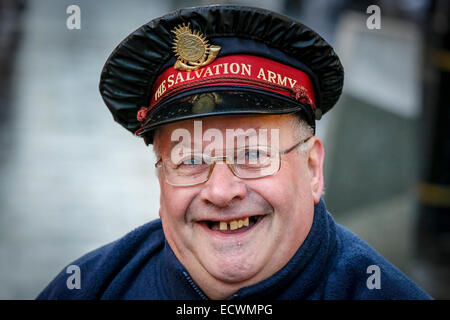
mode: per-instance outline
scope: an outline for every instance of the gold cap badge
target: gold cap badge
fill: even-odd
[[[221,48],[220,46],[210,45],[203,35],[196,31],[193,32],[189,27],[189,22],[187,26],[183,23],[183,25],[179,25],[172,31],[176,36],[173,43],[173,49],[175,54],[178,58],[174,66],[174,69],[186,71],[193,71],[209,64],[216,58]]]

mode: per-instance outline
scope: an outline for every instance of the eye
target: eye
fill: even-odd
[[[184,158],[180,159],[179,163],[178,163],[177,167],[188,167],[200,165],[203,163],[203,159],[202,156],[196,155],[186,155]]]
[[[184,159],[182,162],[182,164],[187,165],[198,165],[202,163],[202,159],[201,159],[197,157],[189,157],[191,158]]]
[[[268,150],[262,147],[258,147],[256,148],[250,148],[246,150],[245,151],[240,157],[238,155],[237,162],[238,164],[242,164],[255,166],[262,166],[267,164],[270,163],[270,154],[268,154]]]
[[[258,150],[248,150],[245,154],[246,159],[259,159],[262,155],[260,151]]]
[[[259,147],[261,148],[257,148],[247,149],[245,152],[245,158],[249,160],[259,160],[264,159],[270,157],[269,150],[266,150],[265,148]]]

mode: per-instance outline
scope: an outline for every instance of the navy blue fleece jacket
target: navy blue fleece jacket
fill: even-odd
[[[410,280],[400,271],[381,256],[366,243],[344,227],[336,223],[327,211],[322,199],[315,207],[314,220],[308,236],[288,264],[272,276],[256,284],[241,289],[228,299],[410,299],[430,299],[431,297]],[[79,266],[81,273],[81,289],[69,289],[66,283],[69,276],[65,269],[39,294],[38,299],[208,299],[178,260],[165,239],[160,219],[148,223],[134,230],[120,239],[95,250],[70,264]],[[367,273],[367,268],[373,265],[378,266],[380,273],[380,288],[368,289],[367,280],[371,275]]]

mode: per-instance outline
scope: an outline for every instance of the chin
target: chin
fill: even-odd
[[[223,282],[230,283],[237,283],[246,282],[254,278],[259,272],[262,268],[258,268],[258,263],[252,259],[244,257],[238,257],[228,257],[226,258],[222,257],[214,259],[212,264],[209,260],[205,265],[204,265],[208,272],[215,278]]]

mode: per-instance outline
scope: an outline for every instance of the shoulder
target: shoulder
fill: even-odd
[[[338,244],[337,251],[331,272],[328,277],[327,292],[331,298],[342,299],[429,299],[432,298],[414,283],[402,272],[383,257],[363,240],[346,228],[336,223],[336,231]]]
[[[118,274],[131,265],[137,265],[143,261],[147,261],[149,257],[159,252],[164,245],[165,241],[160,218],[135,229],[119,239],[103,246],[88,253],[71,263],[62,270],[38,296],[37,299],[98,299]],[[68,289],[68,282],[74,280],[70,278],[74,266],[79,272],[81,289]]]

